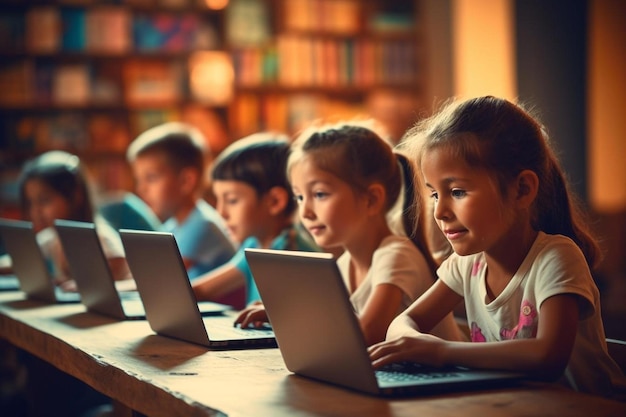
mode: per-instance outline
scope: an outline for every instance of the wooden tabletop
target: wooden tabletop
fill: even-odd
[[[28,300],[19,292],[0,292],[0,337],[40,357],[65,372],[78,378],[127,407],[149,416],[307,416],[456,416],[460,415],[485,417],[500,416],[626,416],[626,404],[568,391],[548,384],[528,383],[512,388],[474,391],[397,399],[386,399],[365,395],[293,375],[286,370],[278,349],[264,349],[225,351],[212,351],[200,346],[155,335],[145,321],[118,321],[86,312],[82,305],[48,305]]]

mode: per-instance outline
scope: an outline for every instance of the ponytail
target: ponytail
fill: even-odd
[[[580,205],[568,188],[568,183],[553,154],[548,149],[546,172],[544,178],[544,184],[540,189],[535,206],[533,224],[534,228],[549,234],[562,234],[572,239],[582,251],[590,268],[596,267],[601,258],[601,252],[597,242],[593,237],[587,225],[584,213]],[[546,210],[540,208],[551,208]]]
[[[394,152],[396,158],[400,167],[400,171],[404,185],[403,190],[403,196],[401,216],[403,229],[406,235],[423,255],[434,279],[436,276],[437,264],[432,256],[428,246],[424,227],[426,215],[424,208],[425,206],[421,193],[416,192],[419,182],[412,164],[407,157],[400,153]]]

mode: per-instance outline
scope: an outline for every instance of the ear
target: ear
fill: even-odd
[[[384,207],[386,199],[386,191],[383,185],[378,183],[374,183],[369,186],[366,192],[368,213],[373,214],[377,214],[384,211]]]
[[[268,208],[268,212],[273,216],[280,215],[285,209],[288,203],[289,194],[285,188],[277,186],[274,186],[266,193],[265,198],[266,203]]]
[[[188,167],[181,169],[178,176],[179,178],[181,190],[183,193],[188,194],[195,192],[197,190],[199,181],[199,172],[195,169],[191,167]]]
[[[515,181],[515,193],[517,205],[521,208],[527,208],[531,206],[537,196],[539,184],[539,180],[537,174],[531,170],[523,170],[517,177]]]

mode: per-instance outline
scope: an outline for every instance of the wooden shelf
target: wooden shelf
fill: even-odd
[[[0,34],[7,35],[0,38],[0,135],[8,153],[21,159],[43,151],[51,135],[56,146],[74,150],[89,159],[92,152],[112,158],[123,153],[128,143],[143,130],[166,121],[179,120],[197,124],[208,138],[221,137],[220,142],[209,144],[218,153],[228,142],[258,131],[270,129],[294,133],[309,119],[367,114],[371,93],[381,91],[418,98],[422,93],[422,33],[417,24],[418,0],[381,0],[345,2],[330,0],[265,0],[254,4],[260,8],[250,15],[250,9],[236,11],[236,1],[224,10],[212,10],[190,0],[181,8],[165,7],[157,0],[148,6],[119,1],[114,2],[94,0],[80,3],[44,0],[0,0]],[[180,29],[180,43],[170,44],[153,19],[162,18],[165,26],[190,18],[193,29]],[[118,25],[101,24],[101,33],[84,25],[88,14],[113,9]],[[79,19],[73,30],[86,38],[78,42],[71,36],[64,41],[57,27],[64,19]],[[287,12],[295,6],[308,12],[295,17]],[[395,8],[415,14],[411,19],[404,19]],[[219,99],[206,95],[219,89],[225,90]],[[212,59],[222,62],[221,70],[209,65]],[[41,23],[33,29],[33,9]],[[373,21],[382,22],[383,30],[376,30]],[[114,135],[116,140],[106,141],[107,135]],[[75,138],[63,144],[63,137]],[[342,14],[341,7],[352,12]],[[394,29],[394,17],[400,21]]]

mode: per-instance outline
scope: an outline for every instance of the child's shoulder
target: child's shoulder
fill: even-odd
[[[533,256],[536,262],[548,262],[553,263],[557,262],[562,265],[578,267],[579,263],[582,266],[587,265],[584,255],[581,249],[573,240],[566,236],[557,234],[548,234],[540,231],[531,250],[531,256]]]

